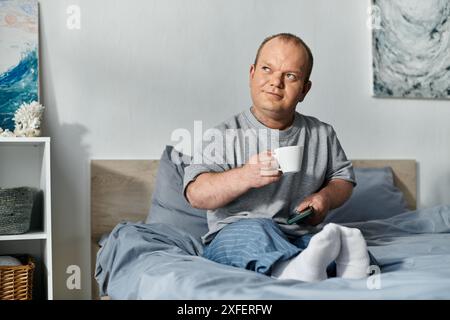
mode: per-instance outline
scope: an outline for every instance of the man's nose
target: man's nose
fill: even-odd
[[[282,73],[273,73],[271,78],[270,81],[270,85],[273,86],[280,88],[283,88],[284,84],[283,81],[283,77]]]

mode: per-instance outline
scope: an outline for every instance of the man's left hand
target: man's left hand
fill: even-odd
[[[330,209],[330,200],[325,194],[321,193],[314,193],[306,198],[297,206],[297,211],[301,212],[311,206],[314,210],[314,214],[306,218],[305,222],[310,225],[314,226],[320,224],[325,218],[327,214]]]

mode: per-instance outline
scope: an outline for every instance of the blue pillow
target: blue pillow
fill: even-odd
[[[379,219],[385,219],[409,210],[403,194],[394,184],[393,173],[391,167],[385,167],[381,168],[354,168],[357,185],[354,189],[352,195],[348,201],[342,206],[329,212],[323,223],[333,222],[337,223],[358,222]]]
[[[206,214],[206,210],[202,210],[194,208],[190,205],[182,194],[183,186],[184,168],[191,163],[191,157],[183,154],[179,152],[171,146],[166,146],[162,154],[155,183],[155,188],[152,197],[150,210],[145,223],[166,223],[177,227],[190,234],[200,240],[201,237],[208,232]]]

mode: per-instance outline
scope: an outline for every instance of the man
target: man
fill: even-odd
[[[204,256],[214,261],[248,269],[283,279],[296,279],[306,281],[317,281],[327,279],[326,268],[336,260],[338,277],[360,278],[365,276],[370,259],[365,242],[359,230],[346,228],[333,224],[327,224],[322,230],[316,226],[321,223],[329,210],[339,207],[349,198],[356,183],[351,163],[347,158],[332,127],[312,117],[302,115],[295,111],[297,104],[303,101],[312,86],[310,79],[313,63],[313,56],[308,46],[299,38],[291,34],[282,33],[266,38],[258,50],[255,61],[250,68],[250,86],[253,105],[250,109],[240,113],[215,128],[226,135],[228,130],[239,131],[232,142],[212,157],[204,148],[199,150],[204,163],[193,163],[185,169],[184,184],[184,194],[193,207],[207,209],[209,232],[202,238],[206,246]],[[281,147],[296,145],[303,146],[301,170],[295,173],[281,173],[271,151],[274,144]],[[286,219],[296,209],[300,211],[312,206],[315,213],[305,224],[288,225]],[[262,137],[256,133],[266,129],[270,146],[267,150],[259,148]],[[248,131],[254,132],[252,144],[258,152],[254,155],[246,147]],[[245,135],[239,130],[248,130]]]

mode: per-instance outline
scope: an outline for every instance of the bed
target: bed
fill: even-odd
[[[162,221],[147,221],[153,214],[155,183],[161,173],[161,160],[91,160],[91,237],[92,259],[92,296],[113,299],[450,299],[450,206],[439,206],[417,210],[416,177],[417,166],[415,160],[352,160],[354,167],[364,169],[388,169],[392,172],[393,184],[401,195],[407,209],[393,214],[387,209],[373,219],[361,221],[345,221],[341,224],[361,229],[369,248],[380,264],[381,269],[374,269],[372,275],[366,279],[352,280],[333,278],[317,283],[307,283],[291,280],[279,280],[249,271],[219,264],[205,259],[201,256],[203,248],[199,239],[185,228],[179,216],[169,223]],[[373,190],[374,195],[383,193]],[[377,210],[377,206],[372,205],[372,210]],[[374,180],[369,176],[369,184]],[[375,201],[382,202],[374,196]]]

